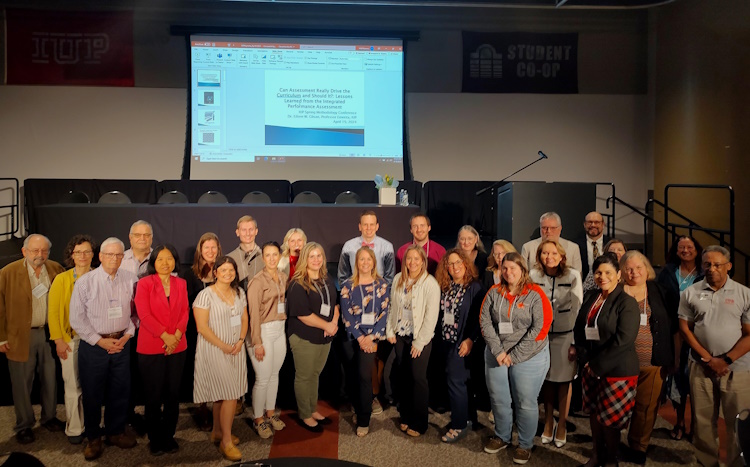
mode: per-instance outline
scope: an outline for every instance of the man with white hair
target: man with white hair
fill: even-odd
[[[41,425],[51,431],[63,431],[65,423],[56,418],[56,385],[55,364],[47,336],[48,292],[51,284],[57,274],[64,272],[64,268],[59,264],[48,259],[52,244],[47,237],[33,233],[25,239],[22,249],[23,258],[9,264],[0,270],[0,352],[7,356],[16,418],[15,432],[17,441],[21,444],[31,443],[35,439],[32,429],[36,421],[31,402],[32,387],[35,373],[38,368],[41,385]]]
[[[536,263],[536,256],[537,250],[542,241],[549,240],[555,240],[562,246],[566,253],[566,265],[576,270],[580,273],[582,269],[581,253],[577,244],[560,237],[562,229],[562,224],[560,216],[554,212],[546,212],[540,218],[540,231],[541,237],[525,243],[522,247],[521,254],[526,261],[529,271]]]
[[[718,432],[716,423],[721,409],[727,427],[726,466],[742,465],[735,435],[735,419],[740,411],[750,407],[750,307],[750,289],[732,280],[728,275],[732,267],[729,251],[719,245],[705,247],[702,254],[702,269],[706,278],[683,290],[678,311],[680,333],[691,348],[689,364],[689,385],[694,411],[692,415],[693,442],[697,461],[704,466],[719,466]]]
[[[135,333],[133,302],[134,286],[138,276],[120,268],[124,254],[124,244],[118,238],[110,237],[102,243],[99,255],[101,266],[78,279],[75,284],[70,303],[70,325],[81,338],[79,353],[79,370],[84,406],[84,421],[88,443],[84,450],[85,460],[93,460],[101,456],[103,452],[101,421],[101,407],[106,404],[105,419],[105,432],[108,443],[126,449],[136,446],[136,439],[125,432],[131,383],[130,366],[130,339]]]

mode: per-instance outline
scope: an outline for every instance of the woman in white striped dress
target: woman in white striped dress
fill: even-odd
[[[239,443],[239,439],[231,434],[232,425],[237,399],[247,392],[247,370],[246,357],[243,350],[245,337],[248,329],[248,319],[245,294],[239,285],[236,263],[231,258],[224,256],[216,260],[212,270],[217,282],[199,293],[193,305],[197,329],[199,334],[196,350],[194,378],[194,403],[213,402],[213,429],[210,439],[219,446],[219,450],[226,459],[236,461],[241,460],[241,454],[235,445]]]

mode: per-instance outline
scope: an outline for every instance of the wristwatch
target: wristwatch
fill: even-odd
[[[725,355],[721,358],[729,365],[731,365],[733,362],[733,360],[727,355]]]

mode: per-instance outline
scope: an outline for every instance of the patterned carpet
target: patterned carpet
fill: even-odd
[[[491,433],[486,413],[480,413],[480,426],[455,446],[442,443],[439,438],[449,420],[449,414],[431,414],[429,432],[418,438],[409,438],[398,430],[398,414],[394,408],[389,408],[382,415],[373,416],[370,434],[364,438],[357,438],[349,409],[344,409],[339,413],[327,408],[324,412],[339,420],[325,429],[338,431],[338,459],[381,467],[412,465],[458,465],[475,467],[505,465],[512,465],[512,451],[508,450],[492,455],[483,452],[484,442]],[[77,465],[124,466],[229,465],[208,440],[208,434],[197,430],[187,408],[182,406],[177,435],[181,450],[176,454],[153,457],[148,452],[146,438],[139,438],[138,445],[130,451],[108,446],[100,459],[91,463],[84,461],[81,446],[70,445],[63,434],[49,432],[37,425],[34,431],[37,439],[33,444],[22,446],[17,443],[12,432],[15,417],[13,407],[0,407],[0,453],[20,451],[31,453],[48,466],[73,466]],[[272,439],[262,440],[253,432],[247,412],[242,416],[235,418],[234,433],[241,438],[240,448],[244,461],[268,458],[273,453],[286,457],[313,456],[334,457],[323,454],[333,450],[336,437],[334,433],[291,439],[294,430],[290,430],[286,437],[282,431],[275,444]],[[554,465],[558,467],[576,466],[585,461],[590,453],[591,441],[587,418],[571,417],[577,429],[568,435],[568,443],[561,449],[541,445],[538,437],[528,466]],[[696,464],[691,445],[686,441],[674,441],[669,438],[670,423],[660,416],[648,455],[648,466],[679,466]],[[284,412],[281,417],[290,427],[295,423],[292,414]],[[58,405],[58,416],[64,420],[64,406]]]

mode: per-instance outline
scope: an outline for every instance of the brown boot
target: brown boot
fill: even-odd
[[[84,454],[85,460],[90,461],[97,459],[102,455],[104,448],[101,438],[95,438],[97,439],[89,440],[84,449]]]
[[[136,438],[126,433],[121,433],[123,434],[108,436],[107,439],[107,444],[114,445],[122,449],[129,449],[134,447],[137,443]]]

